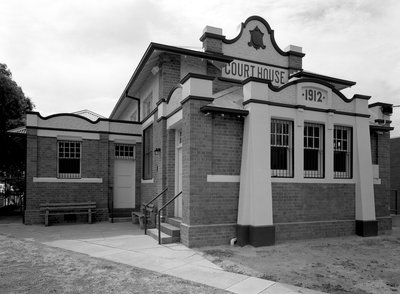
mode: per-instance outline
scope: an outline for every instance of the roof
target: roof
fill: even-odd
[[[85,109],[83,110],[82,110],[74,112],[72,113],[83,117],[84,117],[94,122],[95,121],[101,118],[104,119],[105,119],[105,117],[92,111]],[[26,126],[20,126],[22,127],[15,128],[7,131],[7,133],[18,134],[26,134]]]
[[[220,54],[216,54],[200,51],[194,50],[162,44],[152,42],[147,49],[140,62],[121,95],[110,115],[110,120],[116,114],[117,110],[123,101],[132,89],[130,88],[140,87],[151,72],[154,67],[158,65],[158,58],[161,53],[165,52],[177,54],[186,56],[190,56],[197,57],[217,62],[228,63],[234,59]]]
[[[75,114],[76,114],[87,118],[92,121],[95,121],[100,118],[107,118],[103,116],[92,111],[86,109],[78,111],[72,113]]]
[[[214,98],[213,102],[200,108],[202,112],[206,112],[227,113],[245,116],[248,114],[248,111],[244,109],[243,104],[243,91],[242,87],[238,86],[234,86],[227,89],[214,94],[213,97]]]
[[[8,133],[19,134],[26,134],[26,127],[24,126],[20,126],[22,127],[18,127],[7,131]]]
[[[291,75],[289,79],[296,78],[313,78],[317,79],[322,80],[331,84],[339,91],[349,87],[353,86],[357,83],[355,82],[346,80],[328,76],[315,73],[308,71],[302,70]]]

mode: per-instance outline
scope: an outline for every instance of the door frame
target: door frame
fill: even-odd
[[[182,191],[183,167],[183,160],[182,137],[182,128],[179,128],[175,130],[175,187],[174,191],[176,195]],[[182,218],[182,195],[181,195],[175,199],[174,204],[174,216]],[[181,164],[179,161],[179,152],[181,152]],[[179,171],[179,164],[181,168],[181,169],[180,173]]]

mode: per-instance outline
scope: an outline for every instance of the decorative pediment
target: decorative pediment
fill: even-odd
[[[288,53],[280,49],[275,40],[274,36],[274,32],[270,27],[266,20],[258,16],[250,16],[245,22],[241,24],[241,30],[237,37],[230,39],[223,39],[223,53],[230,56],[237,57],[258,62],[267,63],[271,65],[288,68]]]

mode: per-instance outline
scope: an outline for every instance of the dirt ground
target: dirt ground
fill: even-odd
[[[86,255],[47,246],[35,242],[18,240],[0,234],[0,293],[33,293],[37,294],[54,293],[205,293],[227,293],[226,291],[220,290],[207,286],[137,268],[104,260],[93,258]]]
[[[375,237],[364,238],[355,236],[298,241],[267,247],[256,248],[249,246],[242,247],[232,246],[205,247],[201,249],[208,259],[221,266],[226,270],[250,275],[274,281],[286,283],[330,293],[355,293],[359,294],[366,293],[400,293],[400,228],[396,227],[391,233]]]

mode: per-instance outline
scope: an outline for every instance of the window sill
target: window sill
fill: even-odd
[[[141,182],[143,184],[145,184],[154,183],[154,179],[142,179]]]

